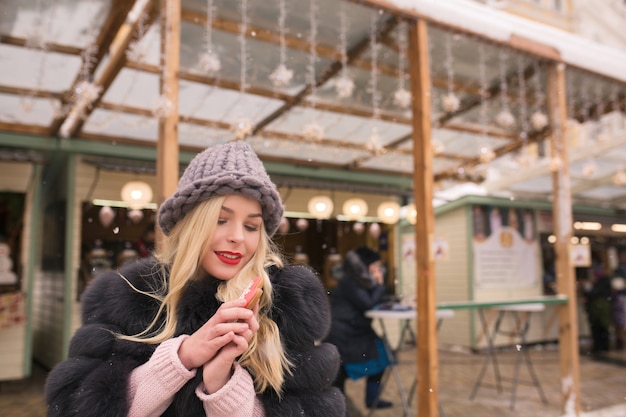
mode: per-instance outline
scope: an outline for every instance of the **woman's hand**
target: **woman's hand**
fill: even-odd
[[[225,350],[226,355],[220,355],[220,360],[226,363],[232,355],[230,367],[238,354],[233,356],[233,351],[242,352],[247,348],[247,342],[257,330],[259,326],[256,317],[257,307],[253,310],[244,308],[245,301],[239,299],[223,303],[215,314],[200,328],[183,342],[178,351],[178,355],[183,365],[190,370],[201,366],[215,359],[222,348],[229,346]],[[242,344],[246,345],[242,350]],[[237,346],[234,349],[231,345]]]
[[[259,325],[256,317],[258,312],[258,302],[252,310],[253,313],[251,317],[245,321],[248,327],[247,329],[240,333],[235,333],[231,341],[224,345],[213,358],[203,365],[203,380],[206,393],[211,394],[217,391],[227,383],[232,375],[234,361],[245,352],[249,345],[248,343],[251,338],[258,329]]]

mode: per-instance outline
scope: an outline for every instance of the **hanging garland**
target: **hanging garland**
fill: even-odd
[[[271,73],[269,77],[272,83],[276,87],[284,87],[290,84],[294,74],[293,70],[289,69],[286,65],[286,45],[285,32],[286,8],[285,0],[279,0],[279,13],[278,24],[280,36],[280,51],[279,64],[275,70]]]
[[[480,89],[480,112],[481,134],[481,138],[483,142],[487,141],[488,116],[487,99],[487,82],[484,44],[480,41],[478,49]],[[479,150],[479,160],[484,163],[489,162],[495,158],[495,152],[490,147],[483,143]]]
[[[460,100],[454,92],[453,54],[453,36],[451,32],[447,32],[445,40],[445,52],[446,56],[444,64],[447,74],[447,94],[442,99],[442,109],[448,113],[456,112],[460,106]]]
[[[213,75],[219,72],[221,68],[221,61],[219,55],[216,51],[213,42],[213,29],[212,25],[215,14],[215,8],[213,0],[207,0],[206,13],[205,36],[205,42],[206,48],[205,52],[201,54],[198,65],[201,71],[209,75]]]
[[[310,44],[308,68],[308,83],[310,91],[312,118],[311,122],[304,126],[303,132],[308,141],[320,141],[324,136],[324,128],[315,119],[315,105],[317,89],[316,69],[317,55],[317,43],[318,25],[317,18],[318,6],[316,0],[310,0],[310,40]]]
[[[502,110],[496,115],[496,123],[507,130],[515,125],[515,119],[510,110],[508,92],[508,85],[506,71],[506,66],[508,58],[508,53],[501,49],[499,55],[500,79],[500,95]]]
[[[345,2],[341,2],[340,7],[340,12],[339,16],[340,20],[339,43],[339,47],[341,58],[341,66],[342,64],[341,74],[335,81],[335,89],[338,99],[347,98],[352,96],[355,86],[354,81],[350,75],[348,69],[347,42],[347,35],[349,24],[345,8]]]
[[[533,78],[535,97],[534,111],[531,117],[531,123],[533,127],[536,131],[540,131],[544,129],[548,124],[548,117],[542,110],[543,105],[545,96],[541,88],[540,69],[539,63],[536,59],[534,62],[534,69]]]
[[[395,105],[401,108],[406,108],[410,106],[411,102],[411,93],[405,88],[406,74],[405,66],[406,68],[407,41],[407,29],[405,21],[401,21],[398,27],[398,44],[399,48],[398,55],[398,66],[399,72],[398,87],[393,96],[393,101]]]
[[[378,15],[376,11],[372,11],[370,14],[370,56],[371,62],[370,85],[372,101],[373,122],[374,126],[372,128],[371,133],[366,146],[368,150],[374,154],[379,154],[383,152],[383,148],[380,142],[380,138],[377,125],[376,125],[380,117],[380,94],[378,90],[378,68],[377,64],[378,58],[379,45],[377,41],[377,23]]]

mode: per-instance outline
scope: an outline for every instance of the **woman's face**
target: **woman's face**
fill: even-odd
[[[208,250],[201,261],[202,268],[211,275],[220,280],[230,280],[248,263],[255,253],[258,247],[261,235],[261,229],[263,220],[260,203],[256,200],[240,195],[230,195],[224,200],[213,237],[209,245]]]

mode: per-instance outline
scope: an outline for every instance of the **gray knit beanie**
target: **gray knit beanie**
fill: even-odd
[[[165,235],[169,235],[176,223],[201,202],[216,196],[238,194],[255,199],[260,202],[266,232],[271,238],[277,230],[284,211],[280,196],[276,187],[271,181],[260,160],[251,147],[243,141],[234,141],[208,148],[194,157],[179,180],[177,191],[160,206],[158,216],[158,222]]]

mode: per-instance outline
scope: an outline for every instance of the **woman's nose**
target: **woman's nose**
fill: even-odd
[[[233,226],[230,231],[229,236],[228,234],[228,239],[230,242],[237,243],[243,240],[243,227],[239,226]]]

